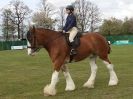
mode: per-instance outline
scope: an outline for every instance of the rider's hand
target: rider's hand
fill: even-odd
[[[64,30],[61,32],[66,33]]]

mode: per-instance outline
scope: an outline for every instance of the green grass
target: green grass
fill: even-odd
[[[58,91],[56,96],[48,97],[44,97],[43,94],[43,89],[46,84],[50,83],[51,76],[53,69],[48,54],[43,50],[40,51],[35,57],[27,56],[27,54],[26,50],[12,51],[1,51],[0,54],[0,99],[133,99],[133,46],[129,45],[131,46],[112,46],[112,53],[110,54],[110,58],[112,62],[115,66],[115,70],[117,74],[119,79],[119,83],[118,86],[110,87],[108,87],[109,75],[107,70],[100,60],[99,59],[97,63],[99,68],[98,71],[96,79],[95,87],[94,89],[90,89],[84,88],[82,86],[89,77],[90,73],[90,68],[88,63],[88,59],[85,60],[77,63],[69,64],[70,72],[74,81],[76,85],[76,90],[71,92],[65,92],[65,80],[62,73],[60,73],[60,80],[57,86],[57,91]]]

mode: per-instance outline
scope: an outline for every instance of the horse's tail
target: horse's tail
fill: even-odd
[[[111,46],[110,42],[107,41],[108,47],[108,54],[112,53],[111,52],[111,48],[110,44]]]

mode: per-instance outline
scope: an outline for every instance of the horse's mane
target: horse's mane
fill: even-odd
[[[38,30],[47,31],[53,33],[61,33],[61,31],[57,31],[49,29],[41,28],[35,28]]]
[[[37,27],[39,28],[35,28],[37,29],[35,30],[44,31],[53,36],[54,35],[59,35],[63,34],[62,31],[57,31],[50,29],[43,28],[41,27]],[[99,34],[99,32],[92,32],[87,31],[83,32],[78,32],[78,34],[80,37],[86,35],[95,34],[93,33]]]

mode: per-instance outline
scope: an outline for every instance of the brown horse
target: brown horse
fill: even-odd
[[[48,52],[51,59],[53,63],[54,71],[52,75],[51,82],[51,83],[44,88],[44,95],[54,95],[56,94],[56,90],[55,88],[58,81],[58,79],[59,71],[62,70],[66,79],[66,86],[65,90],[67,91],[71,91],[75,89],[75,85],[72,79],[67,66],[66,65],[68,62],[70,58],[69,52],[70,54],[70,49],[64,37],[61,32],[59,32],[47,29],[39,28],[33,28],[35,27],[31,28],[30,29],[27,34],[28,44],[28,55],[32,55],[41,48],[45,48]],[[73,57],[75,58],[73,58],[75,62],[88,58],[90,59],[91,73],[90,77],[87,82],[83,85],[84,87],[93,88],[94,86],[95,79],[97,70],[96,59],[98,57],[103,60],[103,62],[107,67],[109,71],[110,75],[109,86],[117,85],[118,81],[118,79],[111,63],[108,57],[108,55],[110,51],[110,47],[108,43],[105,38],[98,33],[89,33],[85,35],[83,35],[80,39],[80,45],[77,49],[78,54]]]

